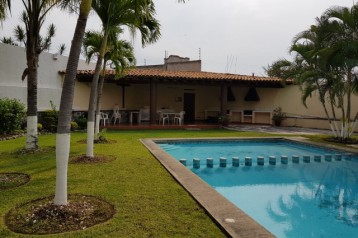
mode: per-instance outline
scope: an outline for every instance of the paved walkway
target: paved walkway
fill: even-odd
[[[266,125],[253,125],[241,124],[239,125],[230,125],[229,124],[228,129],[241,131],[256,132],[261,132],[273,134],[298,134],[305,135],[324,134],[332,134],[331,130],[315,129],[296,127],[277,127]]]

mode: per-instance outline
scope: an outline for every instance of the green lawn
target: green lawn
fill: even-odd
[[[68,178],[68,192],[72,194],[76,193],[99,196],[113,203],[116,208],[116,214],[113,219],[105,223],[80,231],[70,233],[53,235],[49,237],[226,237],[223,233],[200,206],[193,199],[171,176],[147,150],[140,142],[139,138],[167,138],[214,137],[224,137],[273,136],[266,134],[231,131],[220,129],[214,130],[191,131],[181,130],[171,130],[113,131],[107,131],[106,138],[118,141],[114,144],[95,144],[95,154],[116,155],[117,160],[103,164],[70,164]],[[25,143],[25,137],[18,139],[0,142],[0,172],[23,172],[32,176],[29,183],[17,188],[0,191],[0,213],[2,217],[0,221],[0,237],[20,237],[20,235],[9,231],[4,224],[4,214],[15,206],[37,198],[53,195],[55,190],[55,155],[54,148],[42,153],[23,155],[13,154],[14,151],[23,147]],[[76,142],[85,139],[86,133],[73,133],[71,140],[71,155],[79,155],[85,153],[85,144]],[[42,148],[55,145],[55,135],[42,135],[39,140]]]

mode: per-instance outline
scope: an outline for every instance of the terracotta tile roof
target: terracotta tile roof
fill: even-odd
[[[146,79],[151,78],[171,80],[197,81],[219,81],[242,82],[248,82],[276,84],[281,84],[282,80],[280,78],[270,77],[253,76],[243,75],[224,73],[202,72],[182,71],[169,71],[154,69],[129,69],[124,72],[122,79]],[[94,70],[78,70],[77,77],[83,79],[93,75]],[[115,74],[115,70],[107,70],[106,75],[108,79],[114,78]],[[63,70],[59,73],[65,73]]]

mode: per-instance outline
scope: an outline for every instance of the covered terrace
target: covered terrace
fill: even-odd
[[[146,105],[149,111],[148,120],[149,125],[156,125],[158,122],[158,110],[165,108],[173,108],[178,111],[185,111],[185,124],[197,121],[207,121],[211,114],[218,115],[225,115],[229,113],[240,110],[269,108],[268,111],[274,106],[268,106],[263,102],[278,91],[266,91],[270,89],[278,89],[284,87],[284,82],[279,78],[243,75],[223,73],[180,71],[170,71],[154,69],[137,69],[127,69],[121,77],[116,77],[114,70],[107,70],[105,77],[105,85],[103,94],[106,98],[102,106],[102,110],[110,110],[114,104],[119,105],[123,108],[138,109]],[[94,70],[78,70],[77,75],[78,84],[86,84],[89,89],[93,76]],[[79,92],[75,93],[75,101],[82,96],[87,93]],[[237,122],[246,122],[241,119]],[[62,71],[59,73],[63,74],[66,72]]]

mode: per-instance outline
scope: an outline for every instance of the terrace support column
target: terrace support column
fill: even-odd
[[[221,94],[220,107],[220,111],[221,115],[226,115],[227,113],[227,100],[228,88],[227,84],[222,84],[221,87]]]
[[[150,78],[150,125],[154,125],[156,124],[157,108],[157,82],[156,84],[155,79],[152,78],[151,80]]]

